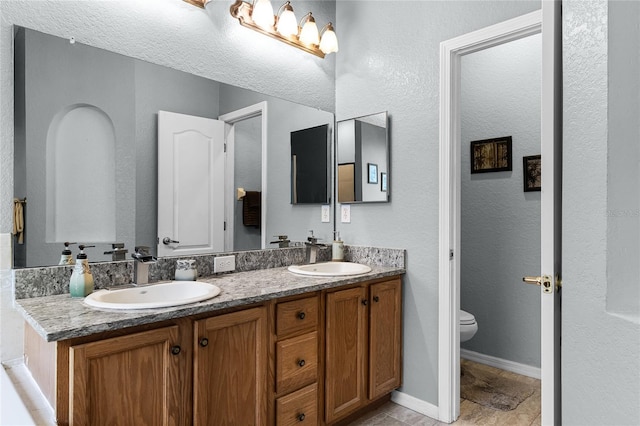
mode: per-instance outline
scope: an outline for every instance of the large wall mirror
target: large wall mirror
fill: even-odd
[[[298,130],[323,126],[333,133],[334,117],[331,113],[179,71],[25,28],[15,27],[15,124],[14,197],[25,199],[23,244],[14,244],[14,268],[57,265],[65,240],[94,245],[88,252],[90,261],[112,261],[112,255],[103,253],[111,250],[114,243],[124,243],[128,258],[136,245],[150,246],[154,254],[162,239],[158,234],[158,175],[167,171],[158,169],[158,110],[225,121],[226,134],[234,128],[233,155],[223,161],[233,161],[233,173],[218,184],[225,189],[225,198],[211,202],[225,202],[225,222],[233,221],[236,226],[227,226],[223,251],[268,248],[272,235],[288,234],[292,240],[303,240],[317,211],[290,205],[290,133]],[[259,197],[251,197],[252,207],[261,209],[261,217],[243,224],[243,204],[247,201],[234,195],[239,187]],[[318,235],[331,236],[332,223],[319,223],[312,225]],[[263,114],[250,114],[240,121],[242,111],[262,104]],[[232,123],[223,118],[236,117]],[[189,161],[196,165],[197,157]]]
[[[337,156],[337,179],[338,203],[388,202],[390,198],[390,165],[387,112],[379,113],[337,122],[336,152]]]

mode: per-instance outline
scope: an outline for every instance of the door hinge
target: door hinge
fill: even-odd
[[[455,251],[451,250],[449,252],[449,259],[452,260],[453,260],[454,256],[454,252]]]
[[[225,221],[223,226],[223,230],[226,231],[227,229],[227,222]]]
[[[227,150],[227,143],[224,143],[224,151],[226,154]]]

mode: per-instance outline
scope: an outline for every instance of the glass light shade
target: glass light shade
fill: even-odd
[[[322,35],[319,47],[322,52],[326,54],[338,52],[338,41],[335,33],[331,24],[328,24],[325,30]]]
[[[287,37],[293,36],[297,35],[298,31],[298,23],[292,8],[290,7],[285,7],[277,22],[277,30],[282,36]]]
[[[251,17],[255,24],[263,28],[272,28],[275,20],[273,9],[270,0],[259,0],[255,1],[251,15]]]
[[[300,33],[299,40],[303,43],[309,45],[317,45],[320,43],[318,29],[314,19],[311,15],[311,13],[309,13],[304,24]]]

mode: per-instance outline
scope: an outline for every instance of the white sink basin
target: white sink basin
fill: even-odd
[[[347,262],[327,262],[322,263],[299,265],[292,265],[288,267],[288,271],[298,274],[312,276],[342,276],[363,274],[372,271],[369,266],[362,264]]]
[[[138,287],[134,287],[117,290],[100,290],[91,294],[84,299],[85,304],[96,307],[115,309],[142,309],[166,307],[182,305],[198,302],[215,297],[220,293],[220,288],[212,284],[196,281],[173,281],[170,282]]]

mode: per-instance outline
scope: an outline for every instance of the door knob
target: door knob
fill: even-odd
[[[527,276],[523,277],[523,282],[529,284],[533,284],[544,287],[543,288],[544,293],[553,293],[552,283],[551,277],[545,275],[543,276]]]
[[[166,237],[162,240],[163,244],[167,245],[172,244],[176,244],[180,242],[175,240],[174,240],[168,237]]]

